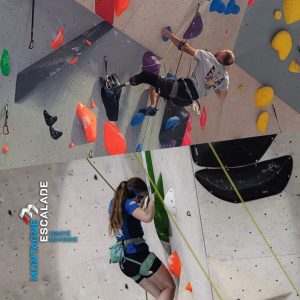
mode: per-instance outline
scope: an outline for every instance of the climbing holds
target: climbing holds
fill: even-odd
[[[141,152],[142,150],[142,144],[138,144],[137,149],[136,147],[136,152]]]
[[[187,123],[186,130],[189,134],[192,130],[192,120],[191,113],[189,113],[188,122]]]
[[[91,45],[92,47],[92,43],[88,38],[85,42],[86,45],[90,47]]]
[[[7,145],[3,145],[2,147],[2,151],[5,155],[9,150],[9,147]]]
[[[169,72],[166,74],[166,78],[168,79],[175,80],[176,78],[177,77],[173,74]]]
[[[95,0],[95,10],[96,14],[106,21],[111,24],[113,24],[114,18],[115,4],[116,0]]]
[[[115,15],[118,17],[128,8],[130,1],[131,0],[116,0],[115,5]]]
[[[300,20],[300,1],[298,0],[284,0],[283,3],[283,7],[286,24],[288,24],[288,25],[296,22]]]
[[[183,138],[181,145],[182,146],[190,146],[192,144],[192,140],[190,136],[188,131],[186,131]]]
[[[164,42],[166,42],[170,39],[166,36],[162,35],[161,37]],[[172,33],[172,28],[169,26],[167,26],[166,29],[170,32]]]
[[[56,38],[51,42],[51,47],[52,49],[56,49],[61,46],[64,42],[64,29],[61,27],[60,27],[57,34]]]
[[[238,14],[240,11],[240,7],[236,4],[235,0],[230,0],[227,5],[226,9],[224,13],[225,15],[234,14]]]
[[[274,18],[274,19],[279,20],[281,20],[282,14],[280,10],[275,10],[273,14]]]
[[[275,51],[276,50],[278,53],[279,57],[281,60],[285,60],[289,55],[292,49],[292,38],[289,32],[285,31],[280,31],[273,37],[271,45]]]
[[[201,15],[200,15],[199,11],[198,11],[193,19],[191,23],[185,32],[183,36],[183,39],[192,39],[199,36],[202,32],[203,28],[203,23]]]
[[[72,58],[68,63],[72,65],[76,63],[77,62],[79,57],[77,56],[76,56]]]
[[[167,207],[169,212],[175,217],[177,213],[176,204],[174,194],[174,192],[172,188],[166,193],[164,200],[164,202],[166,206]]]
[[[126,153],[127,147],[125,138],[120,130],[115,123],[106,121],[104,124],[104,145],[106,150],[108,154],[113,155],[124,154]]]
[[[192,293],[192,286],[190,282],[188,282],[185,288],[185,290],[186,290]]]
[[[130,124],[131,124],[132,127],[134,127],[138,125],[143,122],[145,118],[145,114],[141,113],[137,113],[132,119]]]
[[[178,116],[174,116],[170,118],[169,118],[166,123],[164,128],[167,129],[173,128],[175,126],[180,122],[180,118]]]
[[[94,101],[90,101],[89,106],[92,110],[93,109],[97,106],[96,105]]]
[[[259,108],[265,107],[271,103],[273,99],[274,95],[274,92],[272,87],[265,86],[258,89],[257,89],[255,97],[256,101],[256,107]]]
[[[241,83],[238,87],[239,91],[242,91],[240,92],[244,91],[244,87]]]
[[[168,263],[170,272],[177,277],[180,278],[181,272],[181,261],[179,256],[178,255],[177,251],[175,251],[169,256]]]
[[[72,142],[69,143],[69,148],[72,148],[76,145]]]
[[[3,49],[1,57],[1,61],[0,62],[2,74],[7,77],[8,76],[9,76],[11,68],[11,63],[9,53],[7,49]]]
[[[49,128],[51,138],[55,140],[58,140],[63,134],[64,133],[56,130],[51,126]]]
[[[210,6],[210,12],[216,12],[220,14],[224,14],[226,15],[233,14],[237,15],[240,11],[240,6],[236,4],[235,0],[230,0],[227,5],[224,1],[220,0],[212,0],[212,2]]]
[[[77,106],[77,114],[80,119],[83,126],[84,131],[87,142],[96,142],[97,136],[97,120],[95,114],[92,112],[85,106],[81,103],[80,102]]]
[[[293,73],[300,73],[300,65],[295,59],[293,60],[292,60],[289,66],[289,71]]]
[[[249,6],[253,6],[255,1],[256,0],[249,0],[248,3]]]
[[[159,61],[158,57],[153,54],[152,52],[148,51],[143,56],[143,64],[142,69],[143,71],[157,75],[159,75],[161,66],[161,62]]]
[[[203,106],[203,108],[201,112],[200,121],[200,125],[203,130],[206,126],[207,118],[207,114],[205,106]]]
[[[260,114],[258,118],[256,126],[258,130],[261,134],[264,134],[266,132],[269,120],[269,116],[268,112],[264,112]]]

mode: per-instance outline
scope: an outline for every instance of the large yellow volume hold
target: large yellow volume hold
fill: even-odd
[[[273,37],[271,45],[272,45],[273,49],[277,51],[280,59],[283,60],[285,60],[289,55],[292,49],[292,43],[293,45],[292,38],[289,32],[285,31],[280,31]]]
[[[269,120],[269,116],[268,112],[264,112],[260,114],[257,120],[256,126],[258,130],[261,134],[264,134],[266,132]]]
[[[283,7],[286,24],[289,24],[287,25],[294,23],[298,21],[300,21],[300,1],[298,0],[284,0],[283,3]]]
[[[265,86],[258,89],[257,89],[255,97],[256,99],[256,106],[257,108],[261,108],[266,106],[270,104],[272,101],[274,96],[274,92],[272,87]]]
[[[289,66],[289,71],[293,73],[300,73],[300,66],[298,62],[294,59],[294,61],[293,59]]]

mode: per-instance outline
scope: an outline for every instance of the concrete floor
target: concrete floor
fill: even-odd
[[[100,299],[104,300],[117,299],[145,299],[145,293],[121,273],[117,266],[109,265],[107,249],[114,242],[107,234],[107,208],[113,192],[100,177],[94,178],[95,172],[84,159],[72,162],[0,171],[0,265],[2,272],[0,276],[0,299]],[[151,151],[156,176],[162,171],[165,191],[173,187],[177,209],[176,220],[203,266],[208,272],[225,300],[239,299],[244,300],[264,300],[273,298],[293,300],[298,299],[245,212],[240,205],[227,203],[216,198],[207,192],[194,178],[194,172],[200,168],[193,164],[188,146],[175,149],[168,149]],[[294,158],[294,169],[289,183],[282,194],[247,203],[294,282],[299,288],[300,260],[299,220],[300,208],[299,201],[300,151],[300,135],[283,134],[278,136],[263,158],[267,159],[288,154]],[[47,180],[49,184],[49,230],[69,230],[80,240],[75,244],[52,244],[48,243],[40,245],[40,282],[30,282],[28,269],[29,231],[27,226],[18,216],[21,209],[31,203],[39,207],[39,193],[38,184],[39,180]],[[210,285],[171,222],[171,247],[178,252],[182,260],[185,276],[192,283],[193,289],[192,299],[218,299],[213,293]],[[91,160],[114,188],[122,180],[136,175],[144,179],[144,174],[134,155],[130,154],[125,156],[98,158]],[[144,224],[146,238],[151,248],[166,263],[166,255],[155,233],[154,224]],[[186,299],[184,295],[177,299]],[[192,216],[187,215],[188,210]]]

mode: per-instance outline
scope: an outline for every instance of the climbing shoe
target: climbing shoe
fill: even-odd
[[[155,116],[157,111],[159,111],[154,107],[148,106],[150,107],[143,108],[145,109],[140,109],[139,112],[140,113],[144,114],[146,116]]]

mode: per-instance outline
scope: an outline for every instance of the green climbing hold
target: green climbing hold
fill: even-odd
[[[7,49],[3,49],[1,59],[1,70],[3,75],[5,76],[9,76],[10,71],[11,67],[11,63],[9,53]]]
[[[155,198],[155,211],[154,222],[157,233],[161,241],[168,242],[169,242],[169,220],[167,212],[161,199],[164,199],[164,190],[163,183],[162,174],[160,173],[156,186],[160,196],[156,193],[154,194]],[[162,198],[159,197],[161,196]]]

